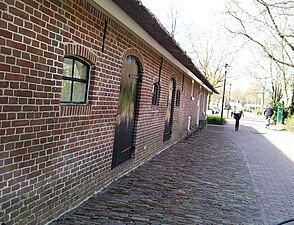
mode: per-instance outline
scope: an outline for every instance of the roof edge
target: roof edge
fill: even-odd
[[[110,1],[100,0],[91,0],[95,2],[106,11],[130,29],[139,36],[156,49],[165,57],[170,60],[184,72],[193,79],[200,83],[202,86],[210,91],[218,94],[218,92],[213,86],[203,75],[196,67],[189,56],[185,52],[171,36],[169,33],[158,20],[155,15],[150,12],[150,10],[145,7],[140,0],[114,0]]]

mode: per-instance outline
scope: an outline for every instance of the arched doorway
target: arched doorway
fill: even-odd
[[[115,135],[113,151],[112,164],[112,168],[113,168],[130,159],[134,150],[134,136],[136,113],[138,105],[137,103],[139,84],[141,80],[141,74],[142,70],[139,61],[133,56],[127,56],[123,62],[122,72],[121,76],[119,97],[117,117],[117,121],[115,129]]]
[[[167,102],[167,106],[165,119],[165,123],[163,141],[164,141],[168,140],[171,136],[172,131],[173,113],[174,106],[175,92],[176,83],[174,78],[172,78],[169,83],[168,95]]]

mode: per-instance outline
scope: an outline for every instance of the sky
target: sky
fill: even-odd
[[[226,23],[224,15],[227,0],[204,0],[200,1],[190,0],[140,0],[159,20],[169,31],[170,21],[170,16],[171,8],[177,12],[178,19],[177,28],[178,31],[175,36],[176,40],[185,51],[189,52],[189,48],[186,44],[187,31],[194,36],[199,36],[205,39],[212,39],[221,35],[220,30],[225,33],[223,25]],[[232,84],[232,89],[240,89],[244,91],[249,88],[251,80],[245,75],[248,67],[247,64],[252,64],[249,59],[251,58],[249,49],[241,49],[245,52],[240,60],[236,60],[233,65],[230,66],[228,73],[231,72],[231,79],[228,75],[228,82]],[[228,45],[229,47],[238,49],[241,44],[237,43],[237,47],[230,43],[226,43],[226,39],[223,39],[224,45]],[[238,50],[232,50],[233,52]]]
[[[188,24],[192,22],[197,26],[203,28],[208,27],[206,26],[216,22],[214,21],[219,14],[223,11],[226,0],[207,0],[203,1],[187,0],[140,0],[146,7],[150,9],[151,12],[155,14],[164,25],[166,24],[169,12],[172,6],[179,14],[181,20]]]

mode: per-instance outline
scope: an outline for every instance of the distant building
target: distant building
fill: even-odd
[[[249,111],[262,110],[262,105],[260,104],[245,104],[244,107],[245,110]]]

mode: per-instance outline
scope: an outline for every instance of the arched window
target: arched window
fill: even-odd
[[[181,94],[179,89],[178,91],[177,89],[176,96],[176,106],[180,106],[180,94]]]
[[[160,88],[158,82],[156,82],[155,84],[154,82],[152,93],[152,105],[158,105],[159,99],[159,90]]]
[[[85,62],[75,57],[71,57],[67,56],[68,57],[64,57],[62,82],[61,97],[60,101],[63,103],[74,103],[78,104],[81,103],[85,103],[87,102],[87,98],[89,74],[89,65]]]

